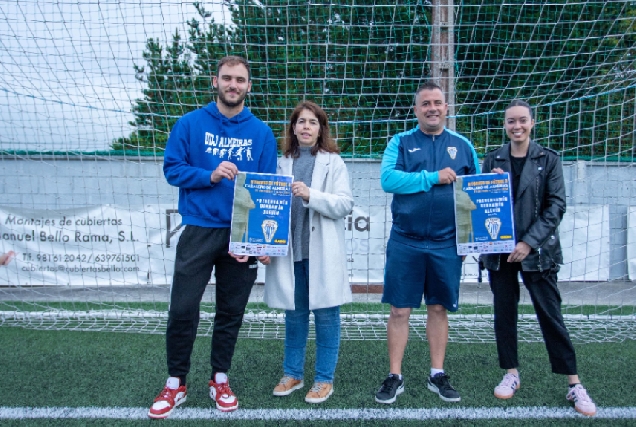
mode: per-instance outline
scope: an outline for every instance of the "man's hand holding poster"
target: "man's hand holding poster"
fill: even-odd
[[[240,172],[235,179],[234,200],[229,251],[237,255],[266,256],[286,256],[288,249],[291,206],[291,185],[294,177],[282,175],[250,173]]]
[[[455,210],[457,237],[457,255],[464,255],[476,253],[509,253],[513,251],[515,246],[513,212],[510,177],[508,173],[502,174],[489,174],[458,176],[454,186]]]

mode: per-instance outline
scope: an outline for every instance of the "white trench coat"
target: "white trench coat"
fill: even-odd
[[[316,156],[310,189],[309,201],[302,204],[309,209],[309,310],[337,306],[353,301],[347,270],[345,242],[345,216],[351,212],[354,203],[349,183],[349,178],[345,163],[338,154],[319,151]],[[272,308],[294,310],[294,292],[295,286],[291,229],[288,254],[284,257],[271,257],[271,263],[266,267],[265,280],[264,301]],[[278,160],[277,174],[292,175],[293,157],[283,157]]]

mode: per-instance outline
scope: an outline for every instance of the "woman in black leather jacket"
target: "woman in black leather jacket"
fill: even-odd
[[[568,376],[569,388],[566,398],[574,403],[576,411],[591,417],[596,414],[596,406],[580,383],[577,371],[575,352],[561,313],[561,298],[557,285],[557,272],[563,260],[558,233],[558,228],[566,209],[566,198],[562,167],[558,154],[531,141],[530,136],[534,123],[530,105],[523,101],[515,100],[506,108],[504,128],[511,142],[488,153],[481,169],[486,173],[509,173],[512,182],[516,246],[511,254],[490,254],[481,256],[481,261],[488,270],[491,289],[494,297],[495,331],[500,367],[507,371],[501,382],[494,390],[494,396],[503,399],[511,398],[520,386],[518,367],[517,334],[517,318],[520,293],[518,277],[519,272],[530,295],[541,329],[549,356],[552,372]]]

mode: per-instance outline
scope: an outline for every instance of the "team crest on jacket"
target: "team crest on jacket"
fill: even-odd
[[[448,146],[447,151],[453,161],[456,157],[457,153],[457,148],[455,147],[449,147]]]

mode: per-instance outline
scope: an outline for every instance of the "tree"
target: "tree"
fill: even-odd
[[[134,66],[137,79],[146,85],[142,99],[136,99],[132,109],[135,119],[128,124],[136,128],[128,138],[119,138],[110,145],[115,150],[164,150],[171,128],[182,115],[204,105],[212,99],[212,78],[215,72],[213,66],[218,58],[223,56],[224,46],[229,34],[223,25],[217,25],[211,18],[207,30],[202,29],[199,21],[193,19],[187,23],[189,27],[189,44],[184,43],[178,31],[173,34],[171,44],[165,51],[157,39],[149,38],[143,56],[147,66]],[[199,15],[204,20],[211,16],[200,4],[194,3]]]
[[[181,115],[213,99],[212,82],[217,59],[231,53],[247,57],[252,67],[252,92],[246,101],[249,108],[272,127],[282,141],[290,112],[302,99],[311,99],[327,110],[337,142],[345,154],[355,156],[381,156],[389,137],[414,125],[412,112],[413,94],[421,82],[429,77],[429,54],[431,10],[429,1],[345,0],[321,5],[280,0],[237,0],[226,3],[231,9],[232,25],[217,25],[204,8],[195,2],[198,18],[188,21],[188,42],[175,32],[171,45],[165,51],[156,39],[149,39],[144,53],[145,67],[134,66],[138,77],[147,85],[142,99],[137,99],[133,107],[135,132],[114,142],[113,148],[164,149],[170,128]],[[633,117],[634,79],[634,15],[636,7],[629,1],[589,2],[562,0],[553,3],[501,2],[478,0],[464,0],[456,10],[456,93],[458,130],[468,135],[479,150],[504,142],[501,130],[501,112],[510,99],[522,98],[539,107],[539,115],[552,117],[548,126],[538,126],[535,138],[566,154],[597,157],[631,150],[635,125],[624,117]]]
[[[276,135],[283,137],[287,118],[297,103],[303,99],[312,99],[325,109],[332,123],[339,123],[334,128],[334,134],[344,154],[367,155],[382,152],[387,138],[395,129],[404,130],[403,119],[411,113],[413,91],[428,72],[426,64],[429,35],[428,24],[430,10],[419,1],[400,2],[397,6],[394,1],[375,1],[372,7],[361,5],[359,1],[347,0],[318,7],[314,5],[277,0],[269,1],[263,6],[248,0],[236,2],[233,12],[233,38],[235,47],[242,43],[242,52],[253,64],[253,94],[249,102],[250,108],[273,127]]]
[[[539,2],[529,3],[484,4],[482,0],[466,0],[459,9],[458,25],[456,29],[458,42],[457,57],[458,70],[457,91],[458,115],[465,115],[458,122],[458,128],[466,133],[476,129],[501,128],[501,112],[510,99],[521,98],[539,107],[539,116],[554,118],[548,126],[537,127],[535,138],[567,155],[586,156],[608,155],[606,139],[613,131],[604,125],[607,117],[597,119],[594,112],[608,108],[610,117],[619,113],[602,94],[621,87],[626,82],[617,75],[617,64],[633,63],[626,46],[621,46],[623,34],[618,26],[634,7],[627,2],[575,2],[566,0],[550,3]],[[472,139],[481,147],[498,143],[488,140],[489,132],[477,132]],[[549,135],[560,135],[559,140]]]
[[[136,100],[133,109],[135,130],[130,137],[117,140],[113,148],[129,147],[160,148],[165,146],[168,131],[180,114],[203,104],[202,100],[211,96],[212,64],[223,55],[236,54],[246,57],[251,62],[253,87],[246,104],[259,117],[271,125],[279,139],[283,138],[287,120],[291,111],[301,99],[312,99],[326,110],[332,122],[340,124],[334,128],[334,134],[344,152],[356,155],[367,155],[382,152],[389,135],[404,129],[404,119],[411,114],[413,91],[428,74],[429,8],[418,0],[402,2],[398,5],[389,0],[375,1],[373,7],[361,5],[355,0],[347,0],[324,7],[278,0],[261,3],[248,0],[239,0],[231,4],[233,26],[227,27],[211,23],[206,29],[195,19],[189,21],[189,43],[184,46],[177,32],[173,37],[172,48],[164,55],[159,44],[150,38],[144,54],[148,70],[144,98]],[[210,15],[199,5],[195,4],[200,20]],[[145,76],[143,67],[135,67],[136,72]]]

